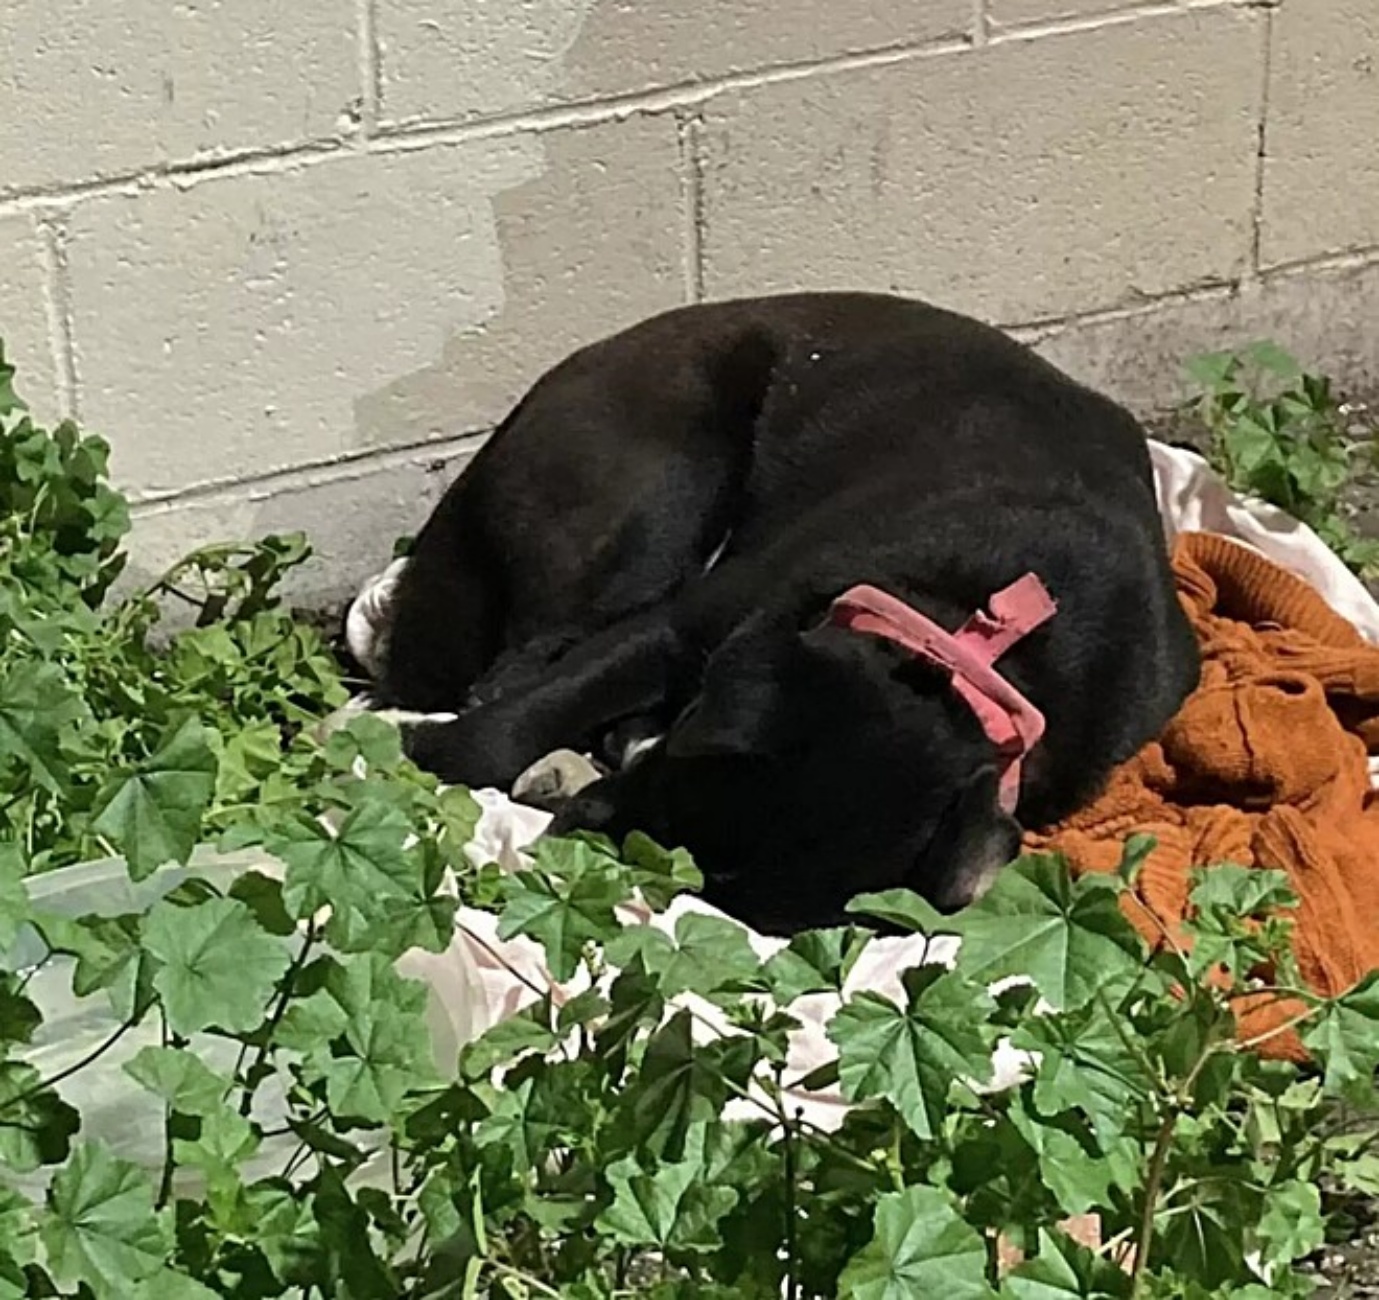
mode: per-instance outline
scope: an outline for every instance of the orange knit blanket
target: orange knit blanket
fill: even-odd
[[[1178,592],[1197,632],[1203,655],[1202,681],[1161,737],[1116,771],[1100,799],[1052,831],[1027,836],[1027,849],[1064,853],[1075,871],[1114,871],[1127,836],[1145,832],[1158,841],[1140,877],[1140,896],[1171,934],[1185,913],[1192,867],[1227,862],[1286,871],[1300,900],[1293,941],[1302,977],[1320,994],[1339,995],[1379,965],[1379,801],[1371,794],[1366,760],[1379,746],[1379,654],[1307,584],[1246,547],[1210,533],[1181,535],[1173,557]],[[1274,1002],[1241,1009],[1240,1035],[1251,1038],[1277,1029],[1295,1009]],[[1289,1031],[1272,1037],[1260,1049],[1267,1054],[1301,1059],[1304,1050]],[[1162,942],[1161,928],[1132,903],[1126,912],[1148,942]]]

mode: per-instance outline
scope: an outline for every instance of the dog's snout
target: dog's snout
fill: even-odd
[[[994,880],[996,871],[957,872],[943,882],[935,892],[932,901],[937,910],[945,914],[956,913],[978,902],[989,890]]]

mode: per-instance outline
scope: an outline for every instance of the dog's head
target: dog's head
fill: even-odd
[[[828,626],[782,633],[760,618],[729,640],[709,661],[701,693],[661,740],[616,776],[589,788],[558,815],[557,830],[599,829],[615,837],[641,829],[661,843],[689,848],[705,875],[707,899],[760,929],[779,933],[844,920],[846,902],[860,892],[909,887],[943,910],[956,910],[980,897],[998,870],[1018,853],[1020,827],[999,809],[996,758],[978,722],[941,673],[878,640]]]

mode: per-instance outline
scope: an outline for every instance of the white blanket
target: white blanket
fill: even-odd
[[[1379,643],[1379,607],[1363,585],[1308,527],[1265,503],[1239,498],[1193,453],[1150,442],[1159,503],[1168,539],[1183,531],[1208,531],[1226,535],[1254,548],[1308,581],[1371,642]],[[495,915],[461,908],[454,947],[445,960],[461,959],[471,964],[483,1002],[465,1017],[477,1032],[536,1000],[538,990],[548,990],[559,1004],[581,991],[582,984],[559,985],[548,971],[540,945],[526,939],[499,940]],[[494,862],[511,871],[529,860],[523,852],[545,830],[547,814],[512,801],[501,791],[475,792],[484,812],[467,856],[477,865]],[[918,936],[874,940],[864,951],[848,978],[845,996],[864,988],[903,1003],[902,972],[925,962],[952,962],[957,940],[944,937],[928,940]],[[835,1056],[824,1029],[841,1002],[836,995],[809,995],[789,1007],[802,1026],[792,1037],[786,1080],[799,1080]],[[404,562],[396,562],[365,586],[349,612],[346,632],[353,655],[367,668],[374,668],[374,649],[390,593]],[[840,1123],[847,1107],[837,1091],[806,1093],[796,1088],[789,1091],[808,1122],[831,1129]],[[669,932],[686,912],[722,915],[694,897],[680,897],[664,916],[628,907],[621,915],[626,924],[648,923]],[[1004,1041],[995,1052],[993,1089],[1008,1086],[1019,1078],[1027,1061]],[[728,1030],[722,1014],[705,1000],[687,994],[674,1005],[692,1007],[703,1034]],[[783,946],[781,941],[748,932],[748,939],[763,958]],[[733,1102],[731,1114],[762,1116],[750,1101]]]

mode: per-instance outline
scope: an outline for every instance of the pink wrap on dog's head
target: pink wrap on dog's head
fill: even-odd
[[[854,586],[832,603],[829,620],[839,627],[886,639],[950,674],[954,690],[967,703],[996,748],[1000,763],[1000,804],[1003,811],[1013,815],[1018,804],[1022,761],[1044,733],[1044,715],[993,667],[997,659],[1030,632],[1046,623],[1056,612],[1056,604],[1038,577],[1031,572],[991,597],[990,612],[976,611],[956,633],[949,632],[899,599],[868,585]]]

